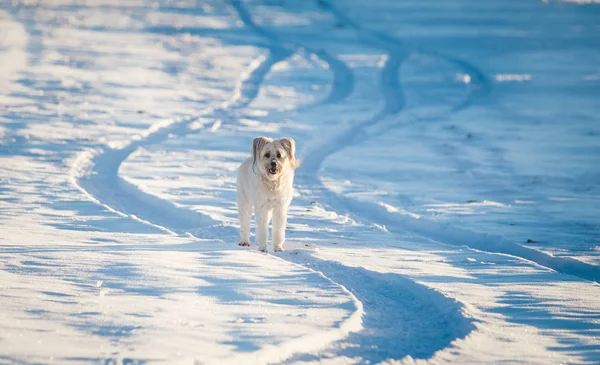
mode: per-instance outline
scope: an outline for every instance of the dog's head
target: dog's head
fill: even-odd
[[[266,177],[271,180],[276,180],[282,175],[291,171],[298,167],[298,163],[295,159],[295,143],[293,139],[288,137],[275,140],[265,137],[258,137],[253,140],[252,146],[253,166],[261,175]]]

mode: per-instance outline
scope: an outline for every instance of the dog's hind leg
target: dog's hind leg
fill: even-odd
[[[250,246],[250,224],[252,213],[252,206],[250,202],[246,197],[245,194],[238,189],[237,198],[238,215],[240,222],[240,239],[239,246]]]
[[[264,208],[259,208],[255,210],[256,218],[256,241],[259,247],[259,251],[265,252],[267,251],[268,229],[268,224],[271,218],[271,211]]]
[[[276,206],[273,212],[273,220],[272,229],[273,245],[274,251],[279,252],[283,251],[283,247],[285,239],[285,233],[287,221],[287,206]]]

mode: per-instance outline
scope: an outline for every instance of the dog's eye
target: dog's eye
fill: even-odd
[[[277,158],[281,158],[281,153],[279,152],[277,152]]]
[[[270,158],[270,153],[266,153],[265,156],[265,158]]]

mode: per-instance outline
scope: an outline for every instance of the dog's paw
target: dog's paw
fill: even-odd
[[[259,247],[259,250],[262,252],[267,252],[267,247]]]
[[[274,250],[276,252],[282,252],[284,251],[283,247],[275,247]]]
[[[249,242],[241,241],[243,242],[239,242],[238,245],[239,246],[245,247],[249,247],[250,245],[250,243]]]

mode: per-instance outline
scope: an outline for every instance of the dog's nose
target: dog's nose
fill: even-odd
[[[271,167],[274,168],[276,167],[276,162],[274,161],[271,162]]]

